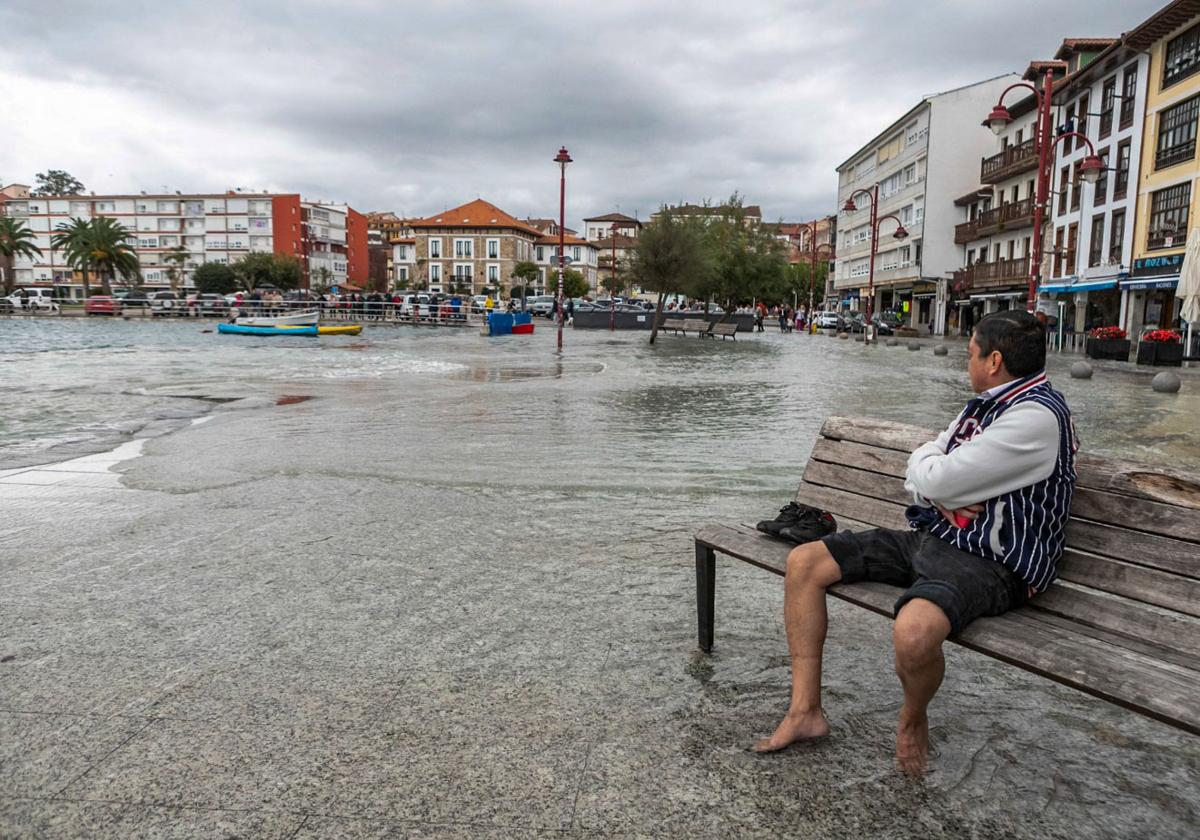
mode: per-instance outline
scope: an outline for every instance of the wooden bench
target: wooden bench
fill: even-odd
[[[664,318],[661,322],[660,329],[664,331],[670,330],[676,335],[682,331],[686,332],[687,326],[685,319],[679,318]]]
[[[1026,606],[999,617],[978,619],[951,641],[1196,734],[1200,734],[1200,476],[1173,473],[1160,468],[1081,455],[1077,459],[1078,479],[1058,581]],[[913,426],[858,418],[829,417],[824,424],[803,475],[796,500],[834,513],[842,529],[907,528],[903,510],[910,501],[902,486],[908,454],[936,433]],[[699,644],[706,653],[712,649],[716,553],[725,554],[782,576],[792,544],[759,533],[752,525],[708,525],[695,534]],[[883,583],[838,584],[828,591],[836,597],[889,617],[900,589]]]
[[[706,321],[697,319],[675,318],[665,318],[661,323],[661,330],[670,330],[677,335],[682,332],[685,336],[688,332],[696,332],[698,337],[703,337],[709,334],[710,324]]]
[[[707,334],[712,337],[721,336],[723,339],[728,337],[736,339],[736,334],[739,326],[734,322],[718,322],[714,323]]]

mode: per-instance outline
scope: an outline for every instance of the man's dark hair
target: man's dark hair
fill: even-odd
[[[1010,310],[990,314],[979,321],[973,335],[983,357],[995,351],[1000,352],[1005,368],[1011,376],[1020,378],[1044,369],[1046,354],[1046,334],[1044,325],[1032,314],[1024,311]]]

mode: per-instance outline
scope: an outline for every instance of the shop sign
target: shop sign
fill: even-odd
[[[1131,277],[1150,277],[1180,274],[1184,254],[1176,254],[1163,256],[1142,258],[1134,260]]]
[[[936,283],[926,282],[917,282],[913,284],[912,291],[913,294],[932,294],[936,293],[937,287]]]

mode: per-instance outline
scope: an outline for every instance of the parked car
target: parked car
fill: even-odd
[[[212,317],[225,317],[228,313],[229,306],[223,296],[212,293],[203,293],[191,296],[187,301],[187,311],[189,315]]]
[[[183,307],[184,303],[174,291],[154,291],[147,294],[150,304],[152,317],[179,315],[183,313]]]
[[[30,287],[18,290],[7,298],[14,310],[27,312],[40,311],[59,312],[60,308],[59,303],[54,298],[52,289],[39,287]]]
[[[94,295],[86,300],[84,306],[84,311],[86,316],[98,315],[105,315],[116,316],[122,314],[122,302],[114,296]]]
[[[844,329],[845,321],[839,313],[832,311],[820,311],[814,314],[813,322],[818,328],[825,329]]]
[[[528,308],[532,315],[548,317],[552,311],[555,299],[554,295],[536,295],[527,298]]]
[[[143,308],[147,308],[151,305],[150,300],[146,292],[139,290],[134,290],[125,292],[119,292],[114,295],[120,302],[123,308],[138,307]]]
[[[431,313],[430,306],[430,296],[424,292],[417,294],[406,294],[401,296],[401,302],[399,312],[400,317],[412,319],[414,302],[417,308],[417,315],[418,319],[430,317]]]

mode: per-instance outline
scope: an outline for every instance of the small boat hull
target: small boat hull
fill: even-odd
[[[218,327],[218,332],[224,334],[234,334],[268,336],[291,335],[315,336],[319,334],[317,326],[268,327],[221,323]]]
[[[237,325],[257,327],[300,326],[307,326],[316,325],[319,319],[320,311],[310,311],[278,316],[264,317],[239,317],[235,320]]]
[[[319,335],[357,335],[361,333],[363,328],[362,325],[356,324],[351,325],[341,325],[319,326],[318,331]]]

